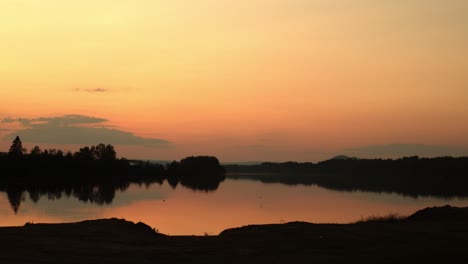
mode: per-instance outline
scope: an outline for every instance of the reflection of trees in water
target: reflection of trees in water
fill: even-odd
[[[115,190],[114,186],[108,185],[99,185],[95,186],[91,185],[81,186],[78,188],[73,189],[72,195],[81,201],[93,203],[100,205],[109,204],[112,202],[115,196]]]
[[[430,196],[447,198],[460,197],[468,197],[468,158],[453,158],[449,157],[431,158],[410,157],[394,160],[388,160],[376,159],[372,160],[340,159],[329,160],[315,164],[291,162],[281,163],[264,163],[256,165],[225,165],[227,172],[236,174],[228,176],[232,178],[249,179],[261,181],[267,183],[281,183],[291,185],[316,185],[330,189],[344,191],[358,191],[395,193],[413,197]]]
[[[105,149],[105,145],[101,144],[97,147],[83,148],[74,155],[64,155],[60,152],[54,151],[41,152],[39,148],[34,148],[30,155],[16,156],[0,155],[0,170],[3,174],[0,178],[0,191],[7,192],[9,201],[14,211],[17,212],[21,203],[24,199],[24,193],[28,191],[30,199],[34,202],[38,202],[43,196],[50,200],[61,199],[63,195],[76,198],[80,201],[103,205],[112,203],[117,190],[125,191],[133,183],[149,185],[156,183],[162,184],[166,179],[172,188],[176,188],[179,184],[190,189],[206,191],[214,191],[224,179],[224,169],[216,158],[207,156],[189,157],[178,162],[174,161],[167,166],[140,161],[130,161],[123,159],[116,160],[114,154],[107,158],[103,158],[98,150]]]
[[[115,197],[117,191],[125,192],[132,183],[143,184],[148,188],[154,184],[162,185],[165,179],[158,179],[156,180],[135,182],[137,181],[130,181],[99,183],[85,183],[73,185],[66,184],[62,185],[53,184],[49,185],[44,184],[32,186],[0,186],[0,190],[7,193],[8,200],[13,211],[17,213],[21,204],[25,200],[26,192],[32,202],[37,203],[40,199],[45,198],[49,200],[58,200],[64,197],[73,197],[83,202],[101,205],[108,205],[112,203]],[[198,191],[212,192],[216,190],[224,179],[197,181],[192,178],[182,177],[168,177],[167,182],[174,190],[179,184],[183,187]]]
[[[216,157],[206,156],[199,156],[197,157],[188,157],[178,162],[173,162],[166,165],[168,183],[175,189],[179,183],[183,186],[189,189],[209,192],[210,191],[215,191],[225,179],[225,169],[220,165],[219,161]]]
[[[355,191],[378,193],[378,194],[387,193],[392,193],[414,198],[427,197],[431,197],[447,199],[460,198],[468,198],[468,190],[463,186],[467,186],[467,178],[461,182],[457,181],[435,182],[430,181],[423,183],[408,180],[404,181],[401,180],[392,182],[388,180],[379,180],[378,176],[374,181],[363,177],[367,175],[341,174],[336,175],[330,174],[279,174],[273,175],[263,174],[233,174],[228,176],[229,179],[238,180],[247,180],[258,181],[267,184],[281,184],[293,186],[299,185],[308,186],[318,186],[326,189],[347,192],[357,192]]]
[[[224,178],[219,179],[215,180],[200,180],[199,178],[187,177],[182,177],[180,180],[181,185],[187,188],[197,191],[202,191],[209,192],[217,190],[220,184],[220,183],[224,181]]]
[[[168,177],[167,180],[169,185],[174,189],[176,188],[179,183],[179,178],[172,175]]]
[[[219,187],[220,184],[224,181],[225,177],[205,177],[201,176],[197,177],[190,176],[184,177],[177,176],[172,176],[167,178],[168,184],[175,190],[179,184],[184,187],[196,191],[202,191],[209,192],[216,191]]]
[[[47,185],[39,186],[29,186],[25,187],[15,186],[8,186],[0,189],[0,191],[3,191],[7,193],[8,200],[14,212],[17,213],[21,204],[25,199],[25,194],[28,193],[29,197],[32,202],[37,203],[42,198],[46,198],[49,200],[60,200],[64,195],[67,197],[73,197],[84,202],[88,202],[99,205],[111,204],[114,199],[116,191],[125,191],[130,186],[130,182],[124,182],[120,183],[106,183],[102,184],[98,183],[94,184],[81,184],[73,186],[45,186]]]
[[[18,212],[21,202],[24,201],[25,197],[24,192],[25,191],[20,188],[16,187],[13,187],[7,190],[7,197],[12,209],[15,213],[15,214]]]

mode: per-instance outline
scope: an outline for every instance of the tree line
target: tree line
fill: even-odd
[[[350,191],[360,190],[364,191],[397,193],[414,197],[423,196],[437,196],[441,197],[468,196],[468,157],[462,157],[458,158],[450,157],[424,158],[415,156],[396,159],[333,159],[317,163],[302,163],[294,162],[274,163],[268,162],[255,165],[225,165],[229,178],[245,178],[257,180],[264,182],[291,184],[316,185],[332,189]]]
[[[16,213],[27,192],[32,201],[37,202],[43,195],[49,199],[57,199],[63,196],[76,198],[82,201],[94,203],[101,205],[111,203],[117,190],[123,191],[129,187],[131,183],[150,185],[155,183],[161,184],[166,180],[173,189],[180,185],[198,191],[214,191],[225,178],[225,171],[216,157],[204,156],[188,157],[179,161],[174,161],[164,166],[147,161],[133,160],[128,160],[124,158],[118,158],[114,146],[102,143],[95,146],[86,146],[73,153],[69,151],[65,152],[59,149],[42,149],[38,146],[33,147],[29,153],[25,149],[20,138],[16,137],[7,153],[0,153],[0,192],[5,192],[12,208]]]
[[[60,158],[65,157],[70,159],[85,160],[117,160],[117,154],[114,147],[110,144],[106,145],[101,143],[95,146],[88,147],[88,146],[81,148],[77,151],[73,153],[70,151],[65,152],[59,149],[47,149],[43,150],[38,146],[33,147],[28,156],[25,148],[23,148],[21,139],[17,136],[12,143],[9,150],[7,154],[10,161],[15,160],[23,160],[27,157],[32,158],[45,158],[43,159],[52,158]]]

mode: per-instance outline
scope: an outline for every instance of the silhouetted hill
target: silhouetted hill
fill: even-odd
[[[442,207],[436,207],[426,208],[415,213],[407,218],[407,220],[412,221],[460,221],[468,223],[468,207],[462,208],[456,207],[452,207],[448,205]]]
[[[451,222],[464,221],[468,222],[468,207],[454,207],[448,205],[441,207],[431,207],[420,210],[407,217],[402,216],[398,221],[390,222],[381,221],[377,222],[371,218],[367,221],[359,221],[356,225],[380,223],[380,224],[387,223],[421,222]],[[305,222],[292,222],[285,224],[257,225],[252,225],[236,228],[226,230],[220,233],[221,236],[225,235],[228,236],[245,236],[252,234],[260,235],[263,233],[268,233],[278,235],[282,233],[289,234],[293,232],[302,232],[306,228],[314,226],[327,225],[329,224],[313,224]],[[337,224],[344,226],[349,224]],[[385,217],[380,218],[384,221]]]
[[[302,222],[295,222],[283,224],[255,225],[225,230],[219,236],[167,236],[159,234],[143,223],[136,224],[119,219],[106,219],[67,224],[28,224],[22,227],[6,227],[0,228],[2,243],[0,263],[79,263],[257,263],[410,263],[465,263],[468,259],[468,228],[465,208],[442,207],[422,210],[405,219],[393,222],[363,222],[352,224],[313,224]]]

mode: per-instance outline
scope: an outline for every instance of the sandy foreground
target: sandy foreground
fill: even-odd
[[[119,219],[105,219],[63,224],[30,224],[20,227],[0,227],[0,263],[468,263],[468,208],[447,207],[427,208],[403,219],[378,219],[373,221],[351,224],[316,224],[297,222],[281,224],[249,226],[226,230],[217,236],[167,236],[159,234],[143,223],[134,223]]]

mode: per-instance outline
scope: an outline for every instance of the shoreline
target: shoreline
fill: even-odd
[[[358,261],[364,263],[395,262],[402,263],[433,263],[450,260],[454,258],[468,259],[468,207],[464,208],[446,206],[427,208],[419,211],[405,218],[382,218],[349,224],[317,224],[302,222],[293,222],[282,224],[252,225],[226,230],[215,236],[169,236],[160,234],[144,223],[133,223],[117,218],[84,221],[75,223],[49,224],[28,224],[18,227],[0,227],[0,235],[2,243],[0,258],[1,263],[30,263],[39,261],[50,263],[81,263],[85,262],[122,263],[178,263],[186,260],[192,263],[234,263],[240,261],[247,263],[277,263],[288,261],[294,263],[346,263]]]

